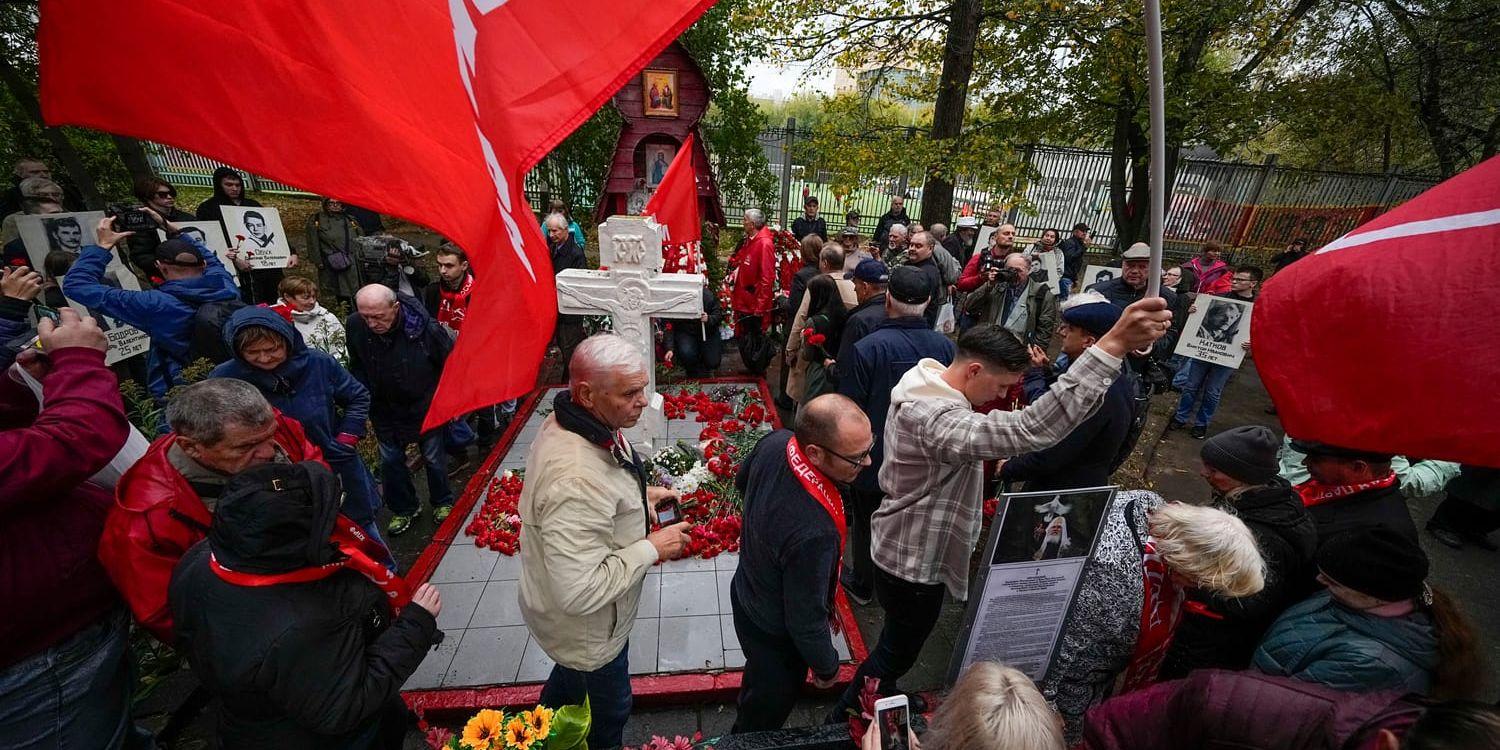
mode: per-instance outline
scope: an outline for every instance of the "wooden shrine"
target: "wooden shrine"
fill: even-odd
[[[726,220],[699,124],[709,105],[710,91],[704,73],[683,47],[674,41],[614,95],[613,104],[625,120],[595,214],[595,220],[600,223],[615,214],[637,215],[690,132],[694,136],[693,163],[698,182],[700,218],[722,226]]]

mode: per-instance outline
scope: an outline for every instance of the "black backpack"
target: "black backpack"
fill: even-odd
[[[181,364],[188,365],[200,359],[207,359],[216,365],[231,359],[233,354],[223,340],[223,330],[230,317],[238,310],[247,307],[246,303],[237,298],[227,300],[213,301],[202,304],[195,310],[189,332],[189,341],[186,358]]]

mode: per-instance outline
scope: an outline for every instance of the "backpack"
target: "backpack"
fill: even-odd
[[[227,300],[206,302],[195,310],[190,326],[188,347],[186,357],[182,364],[187,365],[200,359],[207,359],[216,365],[232,359],[233,354],[223,340],[223,330],[230,317],[238,310],[247,307],[246,303],[237,298]]]

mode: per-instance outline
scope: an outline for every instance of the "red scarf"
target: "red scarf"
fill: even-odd
[[[460,331],[470,299],[471,288],[475,277],[471,273],[466,275],[460,289],[456,291],[450,291],[445,283],[439,281],[440,300],[436,318],[437,322],[455,331]]]
[[[838,580],[842,559],[842,551],[846,543],[847,527],[840,496],[832,481],[815,468],[806,458],[795,436],[788,440],[786,450],[788,465],[803,487],[823,508],[834,522],[839,536],[839,542],[829,595],[830,620],[838,633],[838,622],[832,603],[839,586]]]
[[[1344,485],[1328,485],[1312,480],[1297,485],[1296,489],[1305,507],[1311,507],[1319,505],[1372,489],[1386,488],[1395,484],[1398,478],[1394,472],[1386,477],[1368,482]]]
[[[385,556],[383,549],[371,539],[357,523],[340,514],[337,519],[330,539],[344,556],[341,560],[319,566],[308,567],[277,574],[262,574],[238,572],[225,567],[210,553],[209,567],[221,580],[237,586],[260,587],[290,583],[301,583],[322,580],[345,568],[359,572],[384,592],[394,610],[398,611],[410,602],[410,592],[405,581],[376,560]]]
[[[1175,584],[1165,563],[1156,552],[1154,539],[1147,537],[1143,558],[1143,577],[1144,595],[1137,641],[1127,666],[1117,684],[1116,696],[1153,684],[1157,679],[1160,668],[1181,618],[1185,590]]]

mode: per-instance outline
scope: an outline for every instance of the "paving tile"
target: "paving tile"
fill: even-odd
[[[697,557],[669,561],[662,563],[660,567],[666,573],[699,572],[709,572],[715,569],[713,560],[705,560]]]
[[[528,639],[527,629],[523,626],[479,628],[464,631],[462,641],[442,682],[445,688],[503,684],[515,681]]]
[[[534,638],[528,639],[515,682],[520,683],[546,682],[555,663],[544,651]]]
[[[521,575],[521,560],[518,551],[516,555],[509,555],[497,554],[498,558],[495,565],[490,574],[489,581],[519,580]]]
[[[461,631],[467,627],[486,585],[484,582],[435,584],[441,596],[442,610],[437,620],[437,628],[449,632],[449,638],[458,636],[453,631]]]
[[[671,617],[695,615],[718,615],[717,599],[715,588],[715,574],[711,572],[694,572],[688,573],[667,571],[661,575],[661,614],[665,617]]]
[[[468,545],[455,545],[446,550],[438,566],[430,579],[431,584],[446,583],[488,581],[499,554],[488,549],[475,547],[471,541]]]
[[[743,669],[746,661],[742,650],[735,649],[733,650],[726,650],[724,656],[724,665],[726,669]]]
[[[715,571],[727,571],[732,572],[737,569],[739,558],[739,553],[720,553],[712,560]]]
[[[628,661],[630,674],[635,675],[653,673],[657,671],[659,626],[660,619],[638,619],[633,625],[628,648]]]
[[[469,623],[469,628],[481,628],[525,625],[518,599],[519,581],[489,581]]]
[[[731,587],[735,571],[719,571],[715,573],[717,590],[718,608],[719,614],[731,614],[733,610],[731,599]]]
[[[460,643],[462,632],[460,631],[448,635],[433,649],[429,651],[422,662],[403,686],[403,690],[432,689],[440,687],[444,676],[449,668]]]
[[[688,617],[670,617],[661,619],[658,643],[658,670],[662,672],[697,671],[723,668],[724,653],[720,621],[718,616],[692,616]]]
[[[661,589],[662,575],[647,575],[642,585],[642,591],[637,615],[637,619],[654,619],[660,617]]]
[[[737,650],[741,649],[735,628],[732,614],[720,615],[722,639],[725,650]]]

